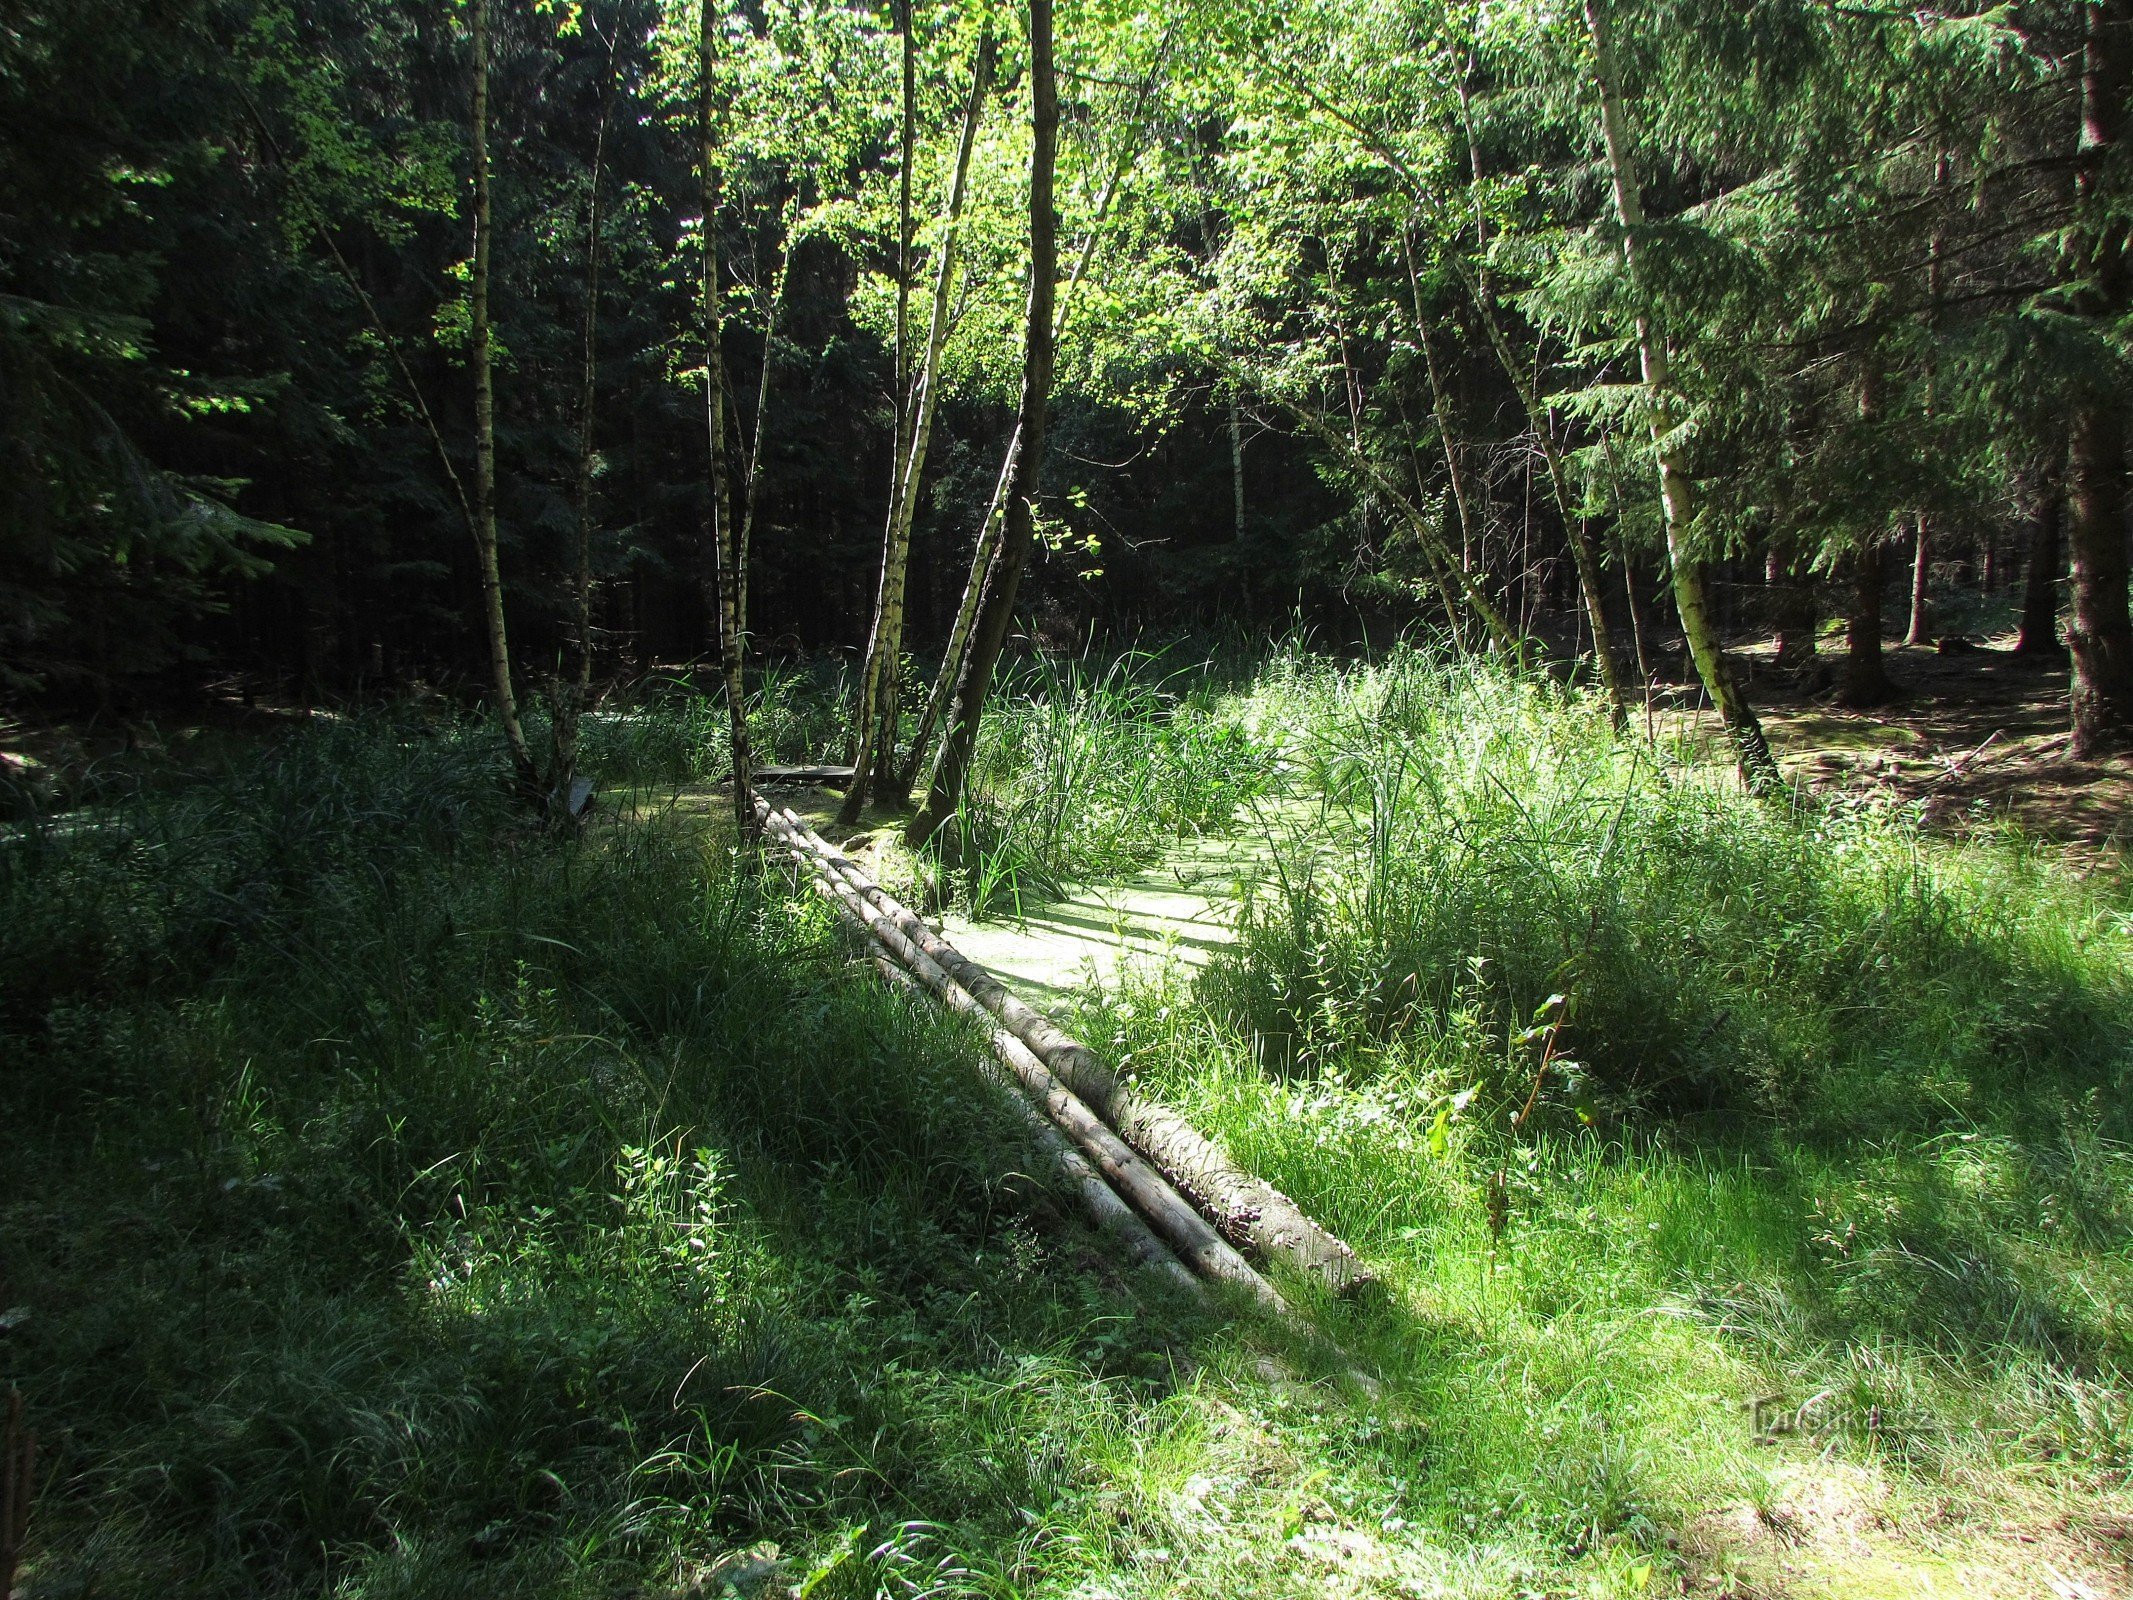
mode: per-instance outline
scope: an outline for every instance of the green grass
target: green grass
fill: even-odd
[[[587,733],[603,782],[639,791],[578,841],[543,840],[510,814],[493,737],[456,722],[356,718],[196,769],[110,773],[76,811],[0,847],[0,1382],[20,1387],[41,1437],[30,1595],[713,1595],[778,1546],[776,1583],[818,1595],[1652,1594],[1704,1573],[1697,1519],[1733,1503],[1775,1518],[1788,1470],[1867,1473],[1905,1504],[1934,1506],[1934,1549],[2009,1517],[2042,1530],[2127,1503],[2133,1355],[2133,927],[2122,882],[2072,876],[2020,841],[1934,842],[1897,810],[1760,806],[1673,754],[1617,741],[1592,703],[1539,681],[1408,653],[1345,669],[1289,651],[1237,689],[1142,662],[1019,683],[987,733],[977,825],[1039,884],[1142,866],[1195,832],[1256,836],[1264,873],[1237,946],[1201,975],[1084,999],[1086,1033],[1365,1251],[1383,1289],[1309,1317],[1386,1380],[1376,1400],[1329,1383],[1310,1340],[1165,1302],[1026,1177],[1030,1156],[981,1083],[974,1040],[870,982],[814,900],[736,871],[716,822],[655,801],[721,761],[719,719],[679,693]],[[771,749],[822,755],[830,693],[793,678]]]
[[[961,903],[976,917],[1056,897],[1068,884],[1124,874],[1155,860],[1178,839],[1230,829],[1242,807],[1269,791],[1272,762],[1241,726],[1209,663],[1173,665],[1167,653],[1135,651],[1099,664],[1039,657],[1005,674],[983,729],[966,802],[939,843]]]
[[[0,950],[9,979],[0,1192],[0,1301],[23,1312],[0,1339],[0,1376],[23,1389],[44,1448],[30,1593],[592,1593],[669,1580],[773,1530],[801,1564],[836,1547],[977,1571],[1005,1560],[1045,1497],[1001,1501],[986,1476],[1023,1471],[1023,1388],[1093,1390],[1131,1426],[1189,1356],[1192,1327],[1163,1305],[1138,1306],[1014,1173],[1030,1164],[975,1073],[971,1041],[855,976],[817,906],[731,875],[718,850],[674,823],[604,827],[570,847],[522,834],[504,812],[486,734],[357,724],[292,741],[220,775],[110,799],[95,828],[51,835],[4,857]],[[951,1433],[964,1449],[997,1438],[992,1469],[939,1447]]]
[[[2123,881],[2077,878],[2017,838],[1955,845],[1925,837],[1901,809],[1758,804],[1707,772],[1614,737],[1589,701],[1490,669],[1402,653],[1364,670],[1293,659],[1269,672],[1241,713],[1289,774],[1285,796],[1259,809],[1268,865],[1235,947],[1201,975],[1088,998],[1083,1024],[1168,1099],[1383,1266],[1387,1294],[1351,1328],[1413,1407],[1431,1443],[1404,1512],[1455,1545],[1463,1528],[1506,1528],[1558,1555],[1621,1543],[1656,1547],[1714,1502],[1758,1499],[1768,1466],[1743,1407],[1815,1447],[1934,1489],[2046,1485],[2071,1497],[2122,1495],[2133,1460],[2133,922]]]

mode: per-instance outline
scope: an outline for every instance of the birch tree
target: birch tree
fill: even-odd
[[[1054,318],[1057,263],[1057,226],[1054,185],[1059,115],[1053,53],[1051,0],[1028,0],[1028,32],[1032,139],[1029,200],[1030,276],[1023,377],[1016,429],[1017,447],[999,554],[986,579],[939,761],[935,765],[927,797],[906,831],[913,846],[928,843],[960,804],[994,671],[1005,643],[1022,577],[1034,542],[1034,502],[1039,487],[1055,357]]]
[[[1781,788],[1783,780],[1755,714],[1723,649],[1705,578],[1703,555],[1694,542],[1695,490],[1674,436],[1677,397],[1672,389],[1666,333],[1647,304],[1636,312],[1635,329],[1653,452],[1656,459],[1675,602],[1697,671],[1733,742],[1742,779],[1752,791],[1765,792]],[[1616,66],[1604,0],[1584,0],[1584,15],[1591,46],[1591,72],[1600,107],[1601,129],[1616,214],[1621,225],[1623,257],[1634,285],[1642,266],[1640,236],[1645,219],[1627,108]]]
[[[503,600],[497,532],[495,413],[490,287],[493,221],[489,151],[489,0],[471,0],[472,68],[471,140],[474,227],[468,303],[470,355],[474,385],[475,457],[474,532],[485,635],[498,720],[519,785],[528,795],[537,795],[543,785],[523,727],[515,691]]]
[[[743,840],[754,840],[758,827],[753,807],[752,769],[744,678],[744,646],[740,618],[740,578],[729,499],[729,469],[724,411],[726,380],[723,346],[724,325],[719,240],[722,217],[722,162],[717,123],[717,74],[720,21],[717,0],[700,0],[699,52],[700,88],[699,152],[702,207],[702,257],[701,274],[708,465],[707,553],[711,569],[707,596],[718,618],[721,671],[728,709],[732,801],[737,832]]]
[[[994,43],[989,29],[979,40],[946,206],[925,342],[902,434],[902,450],[891,493],[874,621],[862,675],[853,771],[839,815],[846,824],[858,820],[878,766],[892,762],[896,751],[905,595],[913,518],[920,493],[928,446],[942,388],[941,359],[957,272],[957,241],[975,143],[994,68]]]

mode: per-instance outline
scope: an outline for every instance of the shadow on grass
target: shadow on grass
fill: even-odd
[[[0,1186],[0,1303],[26,1311],[0,1342],[0,1379],[21,1386],[50,1452],[28,1593],[271,1593],[350,1583],[365,1592],[611,1592],[762,1537],[785,1540],[790,1558],[969,1567],[1006,1559],[1044,1508],[1086,1477],[1084,1427],[1129,1434],[1198,1368],[1217,1325],[1119,1278],[1103,1243],[1063,1223],[978,1071],[970,1037],[912,1010],[848,962],[820,908],[731,875],[696,830],[629,823],[562,847],[495,831],[423,839],[382,859],[352,850],[295,861],[274,900],[234,905],[223,879],[293,843],[285,822],[222,826],[193,852],[61,848],[6,878],[9,972],[31,970],[38,899],[92,911],[135,942],[126,952],[10,991]],[[141,904],[163,909],[155,928],[126,921]]]

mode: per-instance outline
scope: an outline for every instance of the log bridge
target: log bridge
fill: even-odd
[[[766,838],[784,847],[812,885],[866,942],[875,966],[887,980],[979,1022],[1000,1065],[994,1079],[1011,1100],[1056,1174],[1093,1223],[1147,1270],[1196,1295],[1209,1283],[1231,1286],[1271,1312],[1286,1314],[1287,1304],[1249,1256],[1344,1296],[1370,1280],[1353,1251],[1272,1186],[1242,1170],[1186,1121],[1116,1075],[1094,1053],[1016,997],[987,970],[964,956],[790,809],[756,798],[755,807]]]

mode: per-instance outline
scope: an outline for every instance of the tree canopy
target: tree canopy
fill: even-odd
[[[1383,0],[1075,0],[1058,8],[1052,430],[1032,484],[1037,549],[1020,611],[1039,637],[1304,616],[1329,627],[1442,628],[1475,649],[1545,648],[1621,695],[1675,625],[1719,700],[1717,632],[1762,608],[1812,651],[1816,609],[1879,603],[1886,555],[1957,553],[1969,571],[2065,505],[2077,732],[2107,748],[2133,716],[2124,537],[2126,94],[2133,12],[2118,4],[1957,5]],[[536,699],[576,646],[576,537],[586,528],[583,648],[601,679],[711,654],[720,630],[707,592],[705,372],[721,369],[744,658],[866,645],[920,366],[936,367],[909,505],[909,614],[889,642],[924,656],[949,640],[1012,437],[1030,291],[1030,14],[1008,6],[771,0],[490,0],[488,56],[497,541],[511,656]],[[478,544],[454,533],[475,514],[473,14],[464,2],[32,1],[0,40],[0,306],[8,470],[0,649],[10,693],[124,702],[232,675],[306,696],[482,678]],[[719,360],[706,364],[702,260],[713,239]],[[963,185],[951,206],[978,51],[998,56],[977,96]],[[1845,692],[1880,693],[1877,624]],[[933,290],[942,290],[938,360],[924,361]],[[700,167],[722,175],[708,219]]]

